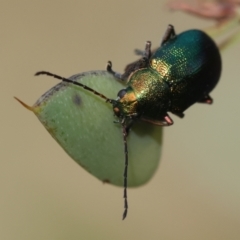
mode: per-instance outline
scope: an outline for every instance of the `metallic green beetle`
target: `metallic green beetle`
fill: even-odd
[[[168,116],[167,112],[171,112],[180,117],[184,116],[183,112],[194,103],[199,102],[211,104],[213,99],[208,95],[216,85],[220,77],[221,69],[221,59],[219,51],[213,40],[205,33],[199,30],[188,30],[176,36],[173,26],[169,25],[162,41],[161,45],[151,57],[151,43],[147,41],[143,59],[126,67],[126,72],[122,75],[115,72],[111,69],[111,62],[108,63],[108,70],[118,78],[124,80],[128,79],[127,88],[122,90],[118,94],[118,99],[113,105],[114,113],[121,119],[133,119],[138,118],[144,121],[159,125],[173,125],[172,119]]]
[[[116,100],[110,99],[102,94],[83,84],[48,72],[42,71],[35,74],[40,75],[45,74],[79,86],[97,95],[112,104],[114,113],[117,116],[122,127],[124,146],[125,159],[124,178],[124,207],[123,220],[127,215],[128,210],[127,193],[128,150],[127,145],[127,136],[132,125],[137,120],[142,120],[157,125],[168,126],[173,124],[173,121],[166,112],[171,112],[180,117],[184,116],[183,112],[194,103],[199,102],[211,104],[213,99],[208,95],[216,85],[220,77],[221,71],[221,59],[219,51],[213,40],[206,34],[199,30],[189,30],[176,36],[173,26],[169,25],[160,46],[152,56],[151,51],[151,43],[148,41],[143,52],[143,56],[140,60],[128,65],[125,70],[124,74],[120,74],[113,71],[111,62],[108,62],[107,71],[114,75],[118,79],[127,81],[127,87],[119,91]]]

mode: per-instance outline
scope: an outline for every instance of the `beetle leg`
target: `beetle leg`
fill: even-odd
[[[149,60],[150,59],[152,54],[151,51],[151,41],[147,41],[145,45],[145,49],[143,53],[143,58],[145,58]]]
[[[167,29],[164,35],[160,44],[160,46],[161,46],[167,42],[171,39],[175,37],[176,35],[175,31],[173,26],[169,24]]]
[[[200,103],[212,104],[213,103],[213,99],[208,95],[204,96],[201,100],[197,101]]]
[[[124,81],[128,80],[126,79],[128,78],[125,78],[124,74],[121,74],[116,72],[112,70],[112,63],[113,62],[109,61],[108,60],[106,70],[119,80]]]
[[[125,67],[124,74],[123,73],[124,78],[128,78],[131,74],[132,73],[139,69],[148,67],[150,58],[151,58],[152,53],[151,50],[151,42],[149,41],[147,41],[145,45],[145,50],[143,51],[139,50],[135,50],[139,53],[138,54],[142,55],[142,58],[130,64],[129,64]]]
[[[112,70],[112,62],[110,61],[108,61],[107,65],[106,70],[116,78],[121,81],[125,81],[126,82],[131,73],[141,68],[147,67],[148,65],[148,59],[147,59],[143,57],[139,60],[126,66],[125,71],[123,74],[116,72]]]
[[[147,41],[145,45],[145,49],[142,53],[143,57],[139,60],[126,66],[125,71],[123,74],[118,73],[112,70],[112,65],[111,61],[108,61],[106,69],[109,73],[113,74],[116,78],[122,81],[126,81],[130,75],[130,74],[139,69],[143,68],[148,67],[149,63],[149,59],[150,59],[152,54],[151,51],[151,42],[149,41]]]
[[[166,126],[169,126],[173,124],[173,121],[167,113],[164,117],[164,121],[165,119],[164,123],[166,123]]]
[[[166,113],[165,115],[160,118],[156,120],[157,119],[153,119],[142,117],[141,116],[141,120],[155,125],[162,126],[169,126],[173,124],[174,123],[170,116]]]
[[[183,118],[184,117],[184,113],[178,113],[172,112],[172,113],[180,118]]]
[[[144,51],[139,49],[135,49],[134,52],[136,55],[142,56],[148,58],[146,59],[150,59],[151,55],[152,55],[151,50],[151,41],[147,41],[145,45],[145,49]]]

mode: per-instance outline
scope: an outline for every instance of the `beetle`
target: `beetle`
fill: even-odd
[[[194,103],[199,102],[211,104],[213,101],[209,94],[216,85],[219,80],[221,72],[221,59],[219,51],[213,40],[205,33],[199,30],[188,30],[176,36],[173,26],[169,25],[160,46],[153,55],[151,55],[150,42],[146,43],[144,55],[142,59],[136,63],[127,66],[125,73],[122,75],[113,71],[111,62],[108,62],[107,69],[119,79],[123,80],[127,80],[127,88],[123,89],[119,91],[117,101],[113,103],[113,112],[121,119],[131,119],[138,118],[144,121],[159,125],[172,125],[173,121],[166,112],[170,112],[182,118],[184,116],[183,112]]]
[[[44,71],[37,72],[35,75],[49,75],[65,82],[68,82],[81,87],[104,99],[112,105],[114,113],[122,127],[125,157],[124,182],[124,208],[123,219],[125,219],[128,211],[127,188],[128,154],[127,137],[132,126],[137,119],[161,126],[170,126],[174,122],[168,114],[170,112],[182,118],[184,115],[184,111],[196,102],[211,104],[213,101],[209,94],[217,84],[219,80],[221,72],[221,57],[218,48],[212,39],[205,33],[199,30],[189,30],[177,35],[176,34],[173,26],[169,25],[164,35],[159,48],[152,54],[151,49],[151,42],[147,40],[142,58],[134,63],[127,65],[123,74],[120,74],[112,70],[112,63],[109,61],[107,65],[107,71],[115,76],[117,80],[122,80],[126,82],[126,88],[119,91],[115,100],[109,98],[89,87],[81,83]]]

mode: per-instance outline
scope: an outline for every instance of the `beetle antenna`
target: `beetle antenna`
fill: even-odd
[[[40,71],[34,74],[36,75],[34,76],[45,75],[51,76],[55,78],[63,81],[64,82],[72,83],[73,84],[81,87],[85,89],[102,98],[106,100],[106,102],[108,102],[112,104],[113,104],[114,100],[108,98],[104,95],[87,86],[83,84],[72,80],[67,78],[62,77],[58,75],[45,71]]]
[[[128,167],[128,155],[127,138],[127,129],[125,123],[125,121],[123,121],[122,124],[122,130],[124,146],[125,161],[124,174],[123,173],[124,179],[124,192],[123,196],[124,200],[124,209],[122,221],[123,220],[126,218],[128,212],[128,208],[127,191],[127,183]]]

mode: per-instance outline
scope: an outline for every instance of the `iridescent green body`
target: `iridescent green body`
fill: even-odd
[[[114,108],[115,114],[122,118],[131,117],[135,116],[143,120],[159,125],[171,125],[173,122],[166,112],[171,112],[183,118],[183,112],[189,107],[196,102],[200,102],[211,103],[212,101],[209,94],[215,86],[220,78],[221,68],[221,59],[219,51],[213,40],[205,33],[199,30],[190,30],[177,35],[174,34],[165,42],[157,50],[148,60],[145,66],[136,70],[129,76],[127,88],[119,92],[119,99]],[[167,116],[170,119],[165,122]]]

